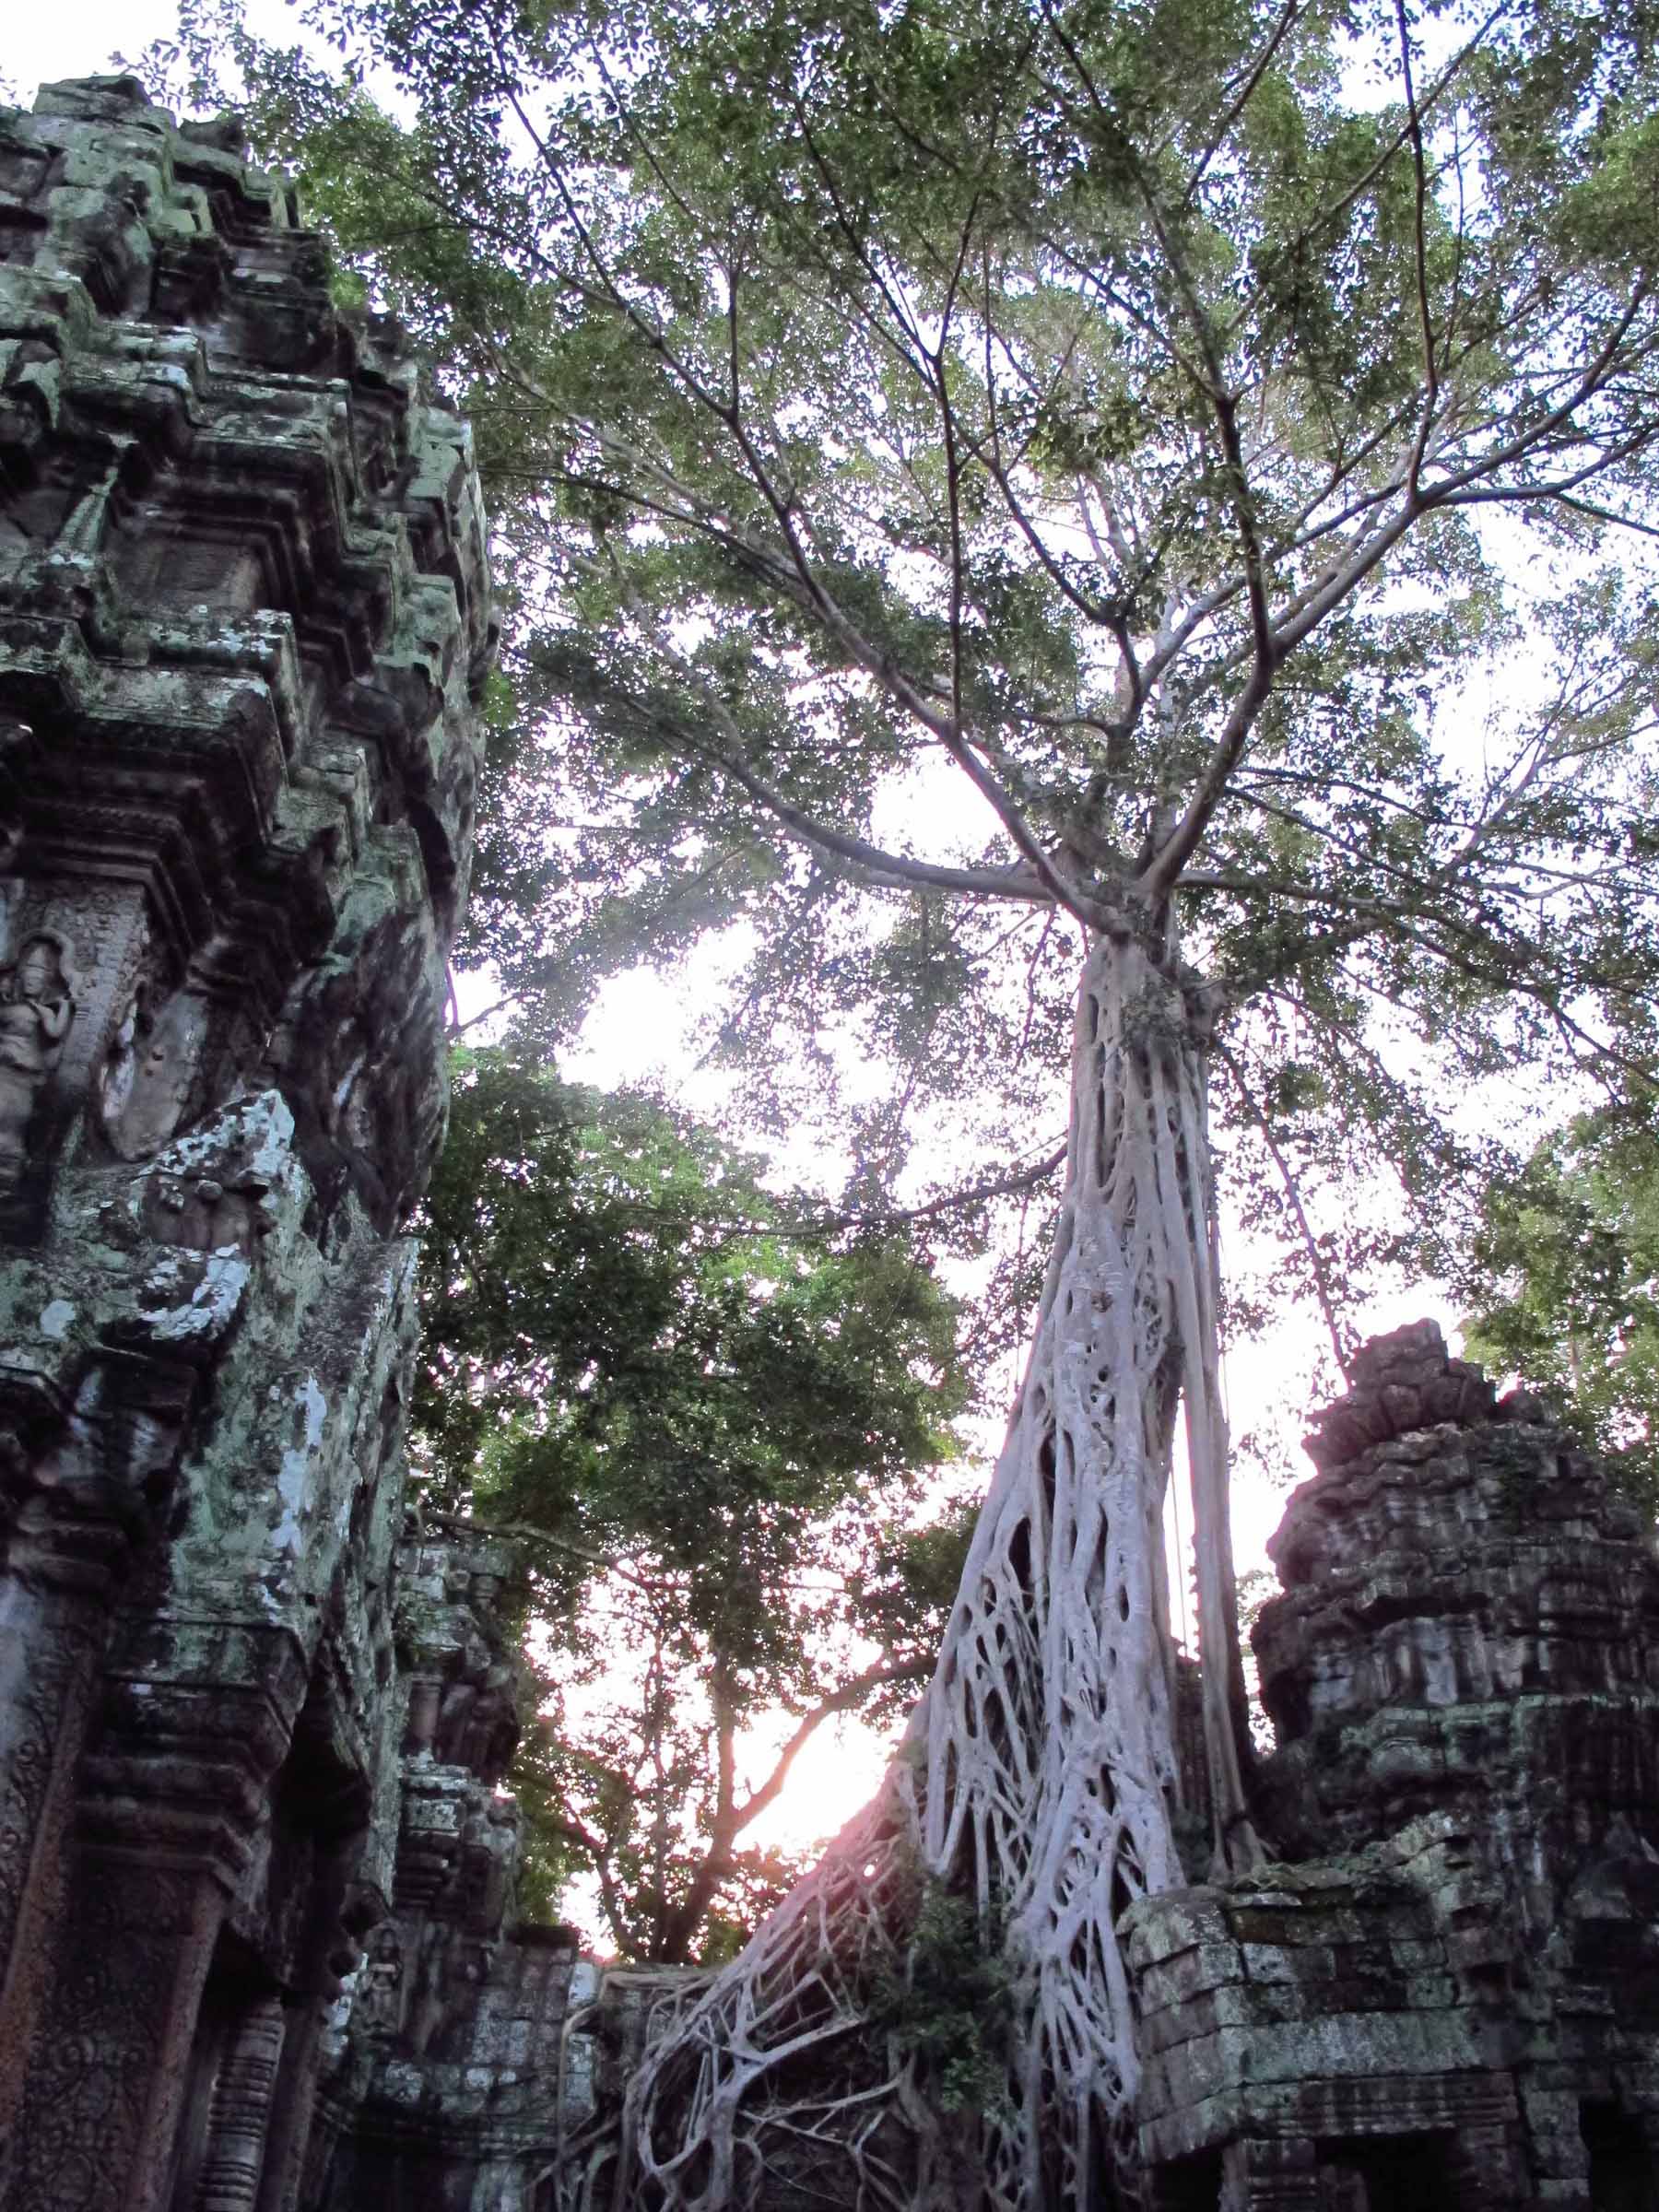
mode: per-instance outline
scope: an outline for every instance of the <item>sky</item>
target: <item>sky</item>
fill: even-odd
[[[18,6],[8,11],[8,21],[0,38],[0,73],[26,106],[38,85],[64,77],[106,73],[116,50],[133,57],[155,39],[171,36],[177,28],[174,0],[69,0],[56,8]]]
[[[66,0],[65,6],[11,9],[0,43],[0,77],[26,105],[41,82],[107,71],[117,50],[132,58],[176,30],[176,0]],[[682,1073],[694,1055],[692,1038],[700,1009],[682,984],[642,970],[612,982],[589,1026],[582,1055],[563,1071],[573,1077],[607,1086],[641,1085],[687,1090]],[[884,1755],[879,1742],[852,1724],[825,1729],[799,1762],[796,1778],[752,1840],[801,1845],[841,1826],[851,1805],[875,1785]],[[1308,1407],[1308,1377],[1318,1345],[1309,1323],[1297,1319],[1258,1341],[1226,1374],[1234,1433],[1286,1413],[1297,1419]],[[1241,1571],[1263,1564],[1265,1540],[1282,1512],[1285,1491],[1245,1474],[1235,1482],[1235,1547]],[[1454,1319],[1431,1288],[1399,1291],[1377,1301],[1365,1319],[1371,1328],[1387,1328],[1428,1314],[1452,1333]],[[299,33],[297,17],[278,0],[249,0],[252,27],[274,38],[291,40]],[[464,1007],[477,1006],[490,995],[487,985],[464,998]],[[988,1455],[996,1447],[993,1423],[979,1441]],[[779,1741],[793,1724],[781,1718]],[[1179,1571],[1171,1578],[1176,1589],[1186,1580]]]

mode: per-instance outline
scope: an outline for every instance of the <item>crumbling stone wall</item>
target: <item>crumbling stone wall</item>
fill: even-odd
[[[319,242],[298,225],[288,186],[252,171],[220,125],[175,124],[128,78],[48,87],[30,113],[0,115],[0,2136],[5,2212],[282,2212],[300,2202],[331,2006],[394,1898],[408,1685],[394,1614],[412,1319],[407,1220],[441,1133],[445,950],[465,893],[477,745],[474,708],[493,644],[481,514],[465,427],[427,399],[395,331],[334,312]],[[500,1680],[456,1685],[473,1719],[455,1742],[500,1779]]]
[[[520,1844],[516,1807],[500,1780],[513,1730],[506,1688],[513,1659],[502,1634],[502,1593],[516,1572],[511,1546],[462,1532],[441,1542],[416,1529],[399,1550],[395,1609],[397,1656],[407,1688],[392,1908],[367,1936],[367,1957],[344,1991],[329,2026],[306,2212],[551,2212],[591,2163],[602,2173],[614,2151],[613,2120],[662,2005],[706,1979],[702,1969],[605,1966],[582,1954],[575,1929],[519,1920],[512,1897]]]
[[[1140,2005],[1145,2079],[1139,2120],[1153,2203],[1170,2212],[1296,2206],[1298,2212],[1518,2210],[1643,2212],[1659,2202],[1659,1570],[1651,1533],[1608,1489],[1600,1469],[1523,1393],[1504,1400],[1424,1324],[1364,1348],[1348,1395],[1318,1420],[1308,1445],[1319,1472],[1294,1494],[1272,1547],[1285,1592],[1263,1610],[1253,1636],[1278,1747],[1262,1776],[1262,1813],[1283,1857],[1249,1877],[1150,1899],[1132,1909],[1128,1955]]]
[[[538,2200],[538,2179],[554,2165],[564,2112],[563,2050],[568,2015],[589,1996],[596,1978],[571,1928],[521,1924],[512,1893],[521,1847],[516,1806],[501,1781],[516,1734],[512,1692],[513,1654],[503,1642],[501,1597],[517,1567],[509,1547],[484,1539],[438,1541],[414,1531],[399,1552],[394,1619],[400,1670],[407,1688],[391,1908],[367,1936],[367,1956],[330,2021],[314,2183],[306,2203],[336,2212],[372,2203],[382,2212],[528,2212]]]

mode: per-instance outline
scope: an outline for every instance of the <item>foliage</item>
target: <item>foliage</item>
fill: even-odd
[[[1652,772],[1629,756],[1653,693],[1653,585],[1619,523],[1651,520],[1653,347],[1653,42],[1646,1],[1617,24],[1556,6],[1276,8],[1232,0],[942,0],[586,5],[316,0],[344,71],[254,43],[201,0],[173,56],[205,89],[239,65],[261,145],[302,167],[312,204],[373,300],[406,315],[477,428],[514,611],[497,753],[473,943],[553,1032],[619,962],[673,962],[723,929],[751,948],[708,1042],[743,1076],[746,1126],[835,1128],[850,1158],[849,1203],[890,1205],[900,1180],[1005,1184],[999,1229],[976,1203],[960,1234],[1015,1244],[1005,1288],[1018,1310],[1044,1236],[1080,926],[1178,934],[1229,1020],[1213,1067],[1222,1166],[1242,1212],[1283,1244],[1266,1288],[1314,1296],[1341,1340],[1346,1301],[1380,1261],[1443,1261],[1503,1150],[1446,1117],[1448,1093],[1502,1070],[1652,1058]],[[1381,1209],[1344,1200],[1382,1160],[1400,1189]],[[845,1095],[849,1058],[892,1070],[885,1090]]]
[[[583,1533],[603,1541],[608,1474],[625,1456],[628,1513],[642,1483],[655,1492],[658,1536],[689,1550],[707,1543],[705,1484],[729,1497],[790,1489],[810,1512],[857,1476],[877,1486],[950,1453],[947,1421],[961,1402],[953,1312],[900,1233],[824,1232],[817,1218],[763,1187],[760,1163],[645,1100],[559,1085],[531,1054],[510,1049],[458,1054],[451,1131],[423,1215],[420,1287],[427,1337],[416,1418],[445,1495],[468,1483],[483,1452],[491,1496],[512,1511],[530,1503],[540,1516],[579,1488]]]
[[[774,1854],[737,1849],[738,1838],[776,1795],[790,1758],[825,1720],[913,1698],[955,1579],[939,1562],[961,1547],[956,1527],[912,1529],[922,1477],[958,1449],[949,1423],[963,1396],[951,1305],[900,1238],[809,1229],[759,1180],[759,1165],[647,1101],[562,1086],[523,1050],[459,1053],[450,1136],[427,1203],[418,1281],[425,1337],[415,1432],[432,1504],[526,1530],[536,1559],[536,1650],[550,1726],[534,1733],[517,1778],[544,1890],[565,1870],[596,1875],[612,1937],[626,1955],[673,1959],[729,1944],[792,1870]],[[792,1742],[747,1790],[736,1773],[744,1729],[778,1706],[793,1720]]]
[[[1650,1515],[1659,1514],[1659,1157],[1651,1121],[1606,1110],[1578,1116],[1566,1130],[1540,1143],[1519,1174],[1491,1189],[1465,1285],[1472,1309],[1464,1327],[1465,1350],[1500,1374],[1511,1374],[1546,1397],[1606,1459],[1618,1485]]]
[[[627,2150],[663,2203],[757,2206],[831,2117],[800,2101],[799,2034],[856,2041],[853,1999],[829,1987],[835,1943],[900,1947],[896,1867],[925,1827],[931,1874],[1003,1900],[1020,1945],[1010,2104],[985,2127],[975,2190],[995,2206],[1097,2201],[1128,2131],[1136,2061],[1115,1933],[1124,1901],[1172,1877],[1154,1559],[1179,1398],[1189,1421],[1215,1848],[1232,1864],[1254,1848],[1235,1753],[1211,1171],[1284,1245],[1275,1289],[1312,1293],[1340,1347],[1347,1300],[1378,1261],[1444,1256],[1504,1151],[1501,1081],[1596,1070],[1634,1091],[1653,1078],[1659,927],[1652,818],[1659,162],[1653,0],[1610,16],[1547,0],[316,0],[348,74],[241,45],[265,142],[299,158],[375,301],[408,310],[480,429],[514,588],[524,818],[555,862],[502,905],[491,951],[554,1030],[618,961],[673,963],[718,935],[734,980],[705,1036],[753,1129],[834,1128],[848,1163],[847,1207],[924,1208],[932,1237],[1008,1212],[1022,1288],[1062,1158],[1067,1169],[1032,1362],[924,1706],[926,1804],[902,1772],[634,2078]],[[883,2211],[951,2202],[909,2070],[844,2087],[845,2192]],[[934,2178],[907,2194],[889,2135]],[[1385,1205],[1355,1203],[1382,1162],[1398,1186]]]
[[[935,1880],[923,1885],[900,1971],[883,1974],[868,1995],[865,2018],[873,2029],[889,2035],[898,2048],[919,2058],[932,2082],[939,2108],[947,2113],[992,2109],[1006,2093],[1009,2031],[1013,2016],[1012,1986],[998,1917],[994,1911],[983,1922],[973,1905]]]

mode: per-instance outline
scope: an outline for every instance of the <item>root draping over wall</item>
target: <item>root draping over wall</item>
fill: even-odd
[[[818,2197],[892,2212],[921,2206],[1030,2207],[1093,2202],[1125,2150],[1139,2071],[1117,1922],[1130,1902],[1182,1879],[1171,1827],[1179,1798],[1161,1524],[1175,1420],[1184,1407],[1194,1478],[1205,1648],[1226,1652],[1231,1583],[1225,1509],[1225,1425],[1219,1398],[1202,1008],[1135,943],[1099,936],[1092,946],[1076,1017],[1071,1137],[1065,1195],[1027,1373],[976,1534],[935,1676],[879,1794],[709,1991],[662,2030],[629,2088],[613,2158],[584,2157],[566,2179],[575,2204],[659,2205],[685,2212],[759,2212]],[[929,1884],[969,1900],[1008,1979],[1009,2006],[976,2117],[942,2111],[938,2070],[906,2035],[882,2024],[881,1991],[915,1970],[914,1928]],[[1229,1715],[1230,1666],[1218,1663],[1206,1716],[1216,1864],[1248,1864],[1253,1853]]]

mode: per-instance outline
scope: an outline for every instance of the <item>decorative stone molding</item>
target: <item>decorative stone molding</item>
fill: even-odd
[[[1130,1910],[1126,1954],[1140,2009],[1144,2075],[1139,2140],[1158,2212],[1284,2205],[1332,2212],[1409,2204],[1431,2212],[1552,2206],[1573,2212],[1653,2201],[1659,2159],[1659,1572],[1652,1537],[1586,1455],[1522,1393],[1500,1401],[1478,1371],[1449,1358],[1437,1331],[1423,1324],[1363,1348],[1348,1396],[1319,1418],[1309,1449],[1320,1471],[1293,1495],[1271,1547],[1285,1590],[1260,1614],[1253,1638],[1278,1747],[1263,1768],[1261,1809],[1285,1859],[1244,1878],[1145,1900]]]
[[[10,482],[0,541],[0,818],[7,824],[7,938],[0,977],[0,1178],[31,1184],[13,1230],[41,1231],[46,1189],[18,1162],[143,1157],[264,1068],[286,1094],[314,1182],[330,1196],[347,1180],[384,1230],[420,1186],[440,1126],[441,941],[453,928],[464,883],[477,756],[468,715],[493,642],[480,512],[465,427],[419,399],[417,372],[391,326],[344,319],[329,307],[319,245],[297,226],[289,188],[247,169],[218,126],[178,128],[127,78],[46,89],[34,113],[0,122],[6,256],[0,286],[0,449]]]
[[[475,709],[494,644],[481,509],[466,428],[428,394],[395,327],[334,309],[320,242],[300,226],[289,186],[250,169],[229,125],[174,124],[129,76],[46,87],[30,114],[0,113],[0,2198],[6,2211],[290,2212],[303,2185],[324,2017],[392,1894],[403,1716],[393,1616],[413,1324],[407,1221],[442,1134],[445,954],[465,895],[478,747]]]

